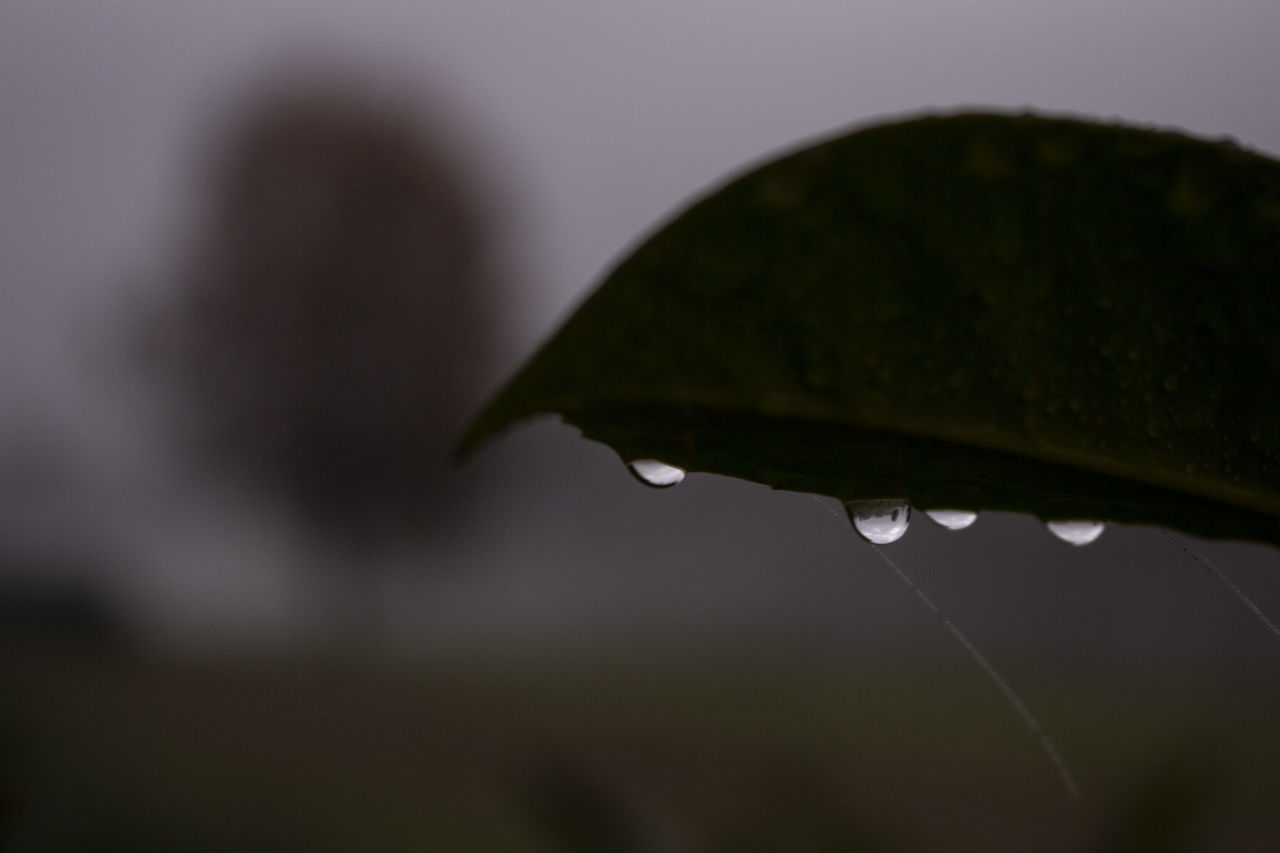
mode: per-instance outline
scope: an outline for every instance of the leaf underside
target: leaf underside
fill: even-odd
[[[1208,142],[1172,132],[1031,115],[956,114],[874,126],[804,148],[731,181],[684,210],[631,253],[475,419],[462,441],[463,454],[525,416],[553,412],[628,459],[655,458],[682,467],[851,500],[904,497],[917,506],[1017,510],[1047,518],[1087,518],[1162,525],[1203,536],[1280,542],[1280,340],[1280,163],[1227,142]]]

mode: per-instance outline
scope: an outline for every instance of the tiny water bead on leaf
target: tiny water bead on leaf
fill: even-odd
[[[966,529],[976,521],[977,513],[968,510],[944,509],[926,510],[926,515],[941,526],[953,531]]]
[[[1046,522],[1046,528],[1057,538],[1072,545],[1081,546],[1090,544],[1098,539],[1104,531],[1105,526],[1104,522],[1085,520],[1057,520]]]
[[[889,499],[849,502],[845,504],[846,513],[858,534],[874,545],[890,544],[899,540],[906,532],[910,523],[910,505],[905,501]]]
[[[667,488],[678,484],[684,480],[686,473],[684,469],[651,459],[639,459],[628,463],[628,470],[639,480],[649,486],[657,488]]]
[[[652,460],[852,502],[897,496],[918,506],[1025,512],[1046,520],[1070,518],[1157,525],[1203,537],[1280,541],[1280,395],[1264,392],[1280,381],[1280,161],[1222,142],[1141,127],[1022,114],[960,113],[885,123],[809,145],[731,180],[689,206],[639,245],[477,416],[462,441],[462,453],[532,414],[553,413],[628,460]]]

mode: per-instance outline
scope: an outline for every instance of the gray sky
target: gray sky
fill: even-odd
[[[508,275],[506,370],[547,334],[612,260],[686,197],[741,166],[807,137],[889,114],[963,105],[1029,107],[1173,126],[1280,153],[1280,5],[1271,0],[1010,0],[751,3],[746,0],[653,0],[643,3],[460,0],[335,2],[116,0],[6,0],[0,7],[0,390],[9,420],[21,413],[111,484],[144,490],[155,440],[128,386],[85,366],[121,297],[160,281],[197,203],[191,189],[201,135],[236,87],[294,56],[333,56],[423,86],[424,101],[441,107],[485,168],[485,187],[500,213],[501,263]],[[466,568],[465,578],[433,582],[420,598],[399,596],[407,624],[429,621],[438,639],[480,621],[566,632],[627,622],[697,628],[713,611],[731,623],[812,627],[847,639],[850,626],[925,622],[894,584],[870,580],[857,604],[831,598],[845,564],[868,559],[815,504],[739,483],[696,477],[670,494],[640,491],[604,450],[542,425],[494,449],[471,470],[521,473],[492,492],[470,544],[434,558]],[[1174,642],[1186,633],[1174,618],[1205,597],[1213,603],[1199,615],[1225,646],[1254,642],[1230,596],[1190,569],[1154,594],[1126,570],[1165,541],[1143,531],[1109,533],[1084,562],[1020,518],[986,519],[963,541],[929,529],[897,547],[930,577],[954,566],[959,578],[933,577],[971,621],[1001,624],[1012,638],[1058,618],[1069,621],[1061,590],[1087,598],[1087,587],[1045,583],[1056,603],[1029,589],[999,592],[1022,564],[1074,567],[1121,586],[1113,601],[1080,617],[1070,636]],[[250,507],[208,500],[208,519],[172,519],[149,533],[153,570],[130,573],[131,594],[169,625],[289,625],[291,577],[276,557],[297,551]],[[1264,549],[1216,545],[1256,586],[1280,610],[1273,555]],[[1124,615],[1145,608],[1170,616],[1156,633]]]

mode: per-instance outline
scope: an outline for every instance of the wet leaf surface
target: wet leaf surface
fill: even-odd
[[[904,498],[921,508],[1014,509],[1046,518],[1091,518],[1162,525],[1204,536],[1280,541],[1280,341],[1280,163],[1227,142],[1119,125],[1024,115],[962,114],[927,117],[865,128],[797,151],[738,177],[684,210],[627,256],[471,424],[462,444],[464,453],[524,417],[553,412],[627,460],[645,459],[850,500]]]

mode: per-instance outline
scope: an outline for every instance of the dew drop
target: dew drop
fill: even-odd
[[[893,543],[904,535],[909,525],[910,515],[910,505],[904,500],[871,500],[850,502],[846,503],[846,511],[858,534],[873,544],[880,545]]]
[[[679,483],[684,479],[686,474],[685,470],[653,459],[643,459],[630,462],[627,467],[635,477],[647,485],[657,488],[665,488],[673,486]]]
[[[947,509],[925,510],[927,516],[940,525],[950,530],[962,530],[972,525],[977,517],[977,513],[969,510]]]
[[[1048,529],[1054,536],[1067,543],[1078,546],[1088,545],[1093,542],[1101,535],[1105,528],[1105,522],[1086,520],[1060,520],[1045,523]]]

